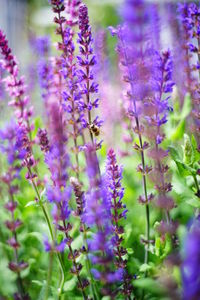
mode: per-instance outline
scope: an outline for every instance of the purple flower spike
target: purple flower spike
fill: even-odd
[[[200,294],[200,275],[199,271],[200,265],[200,225],[199,221],[196,220],[193,225],[186,239],[185,244],[185,257],[182,266],[183,291],[183,299],[186,300],[198,299],[198,298]]]
[[[91,27],[89,23],[88,10],[86,5],[82,4],[79,9],[79,29],[80,31],[78,35],[78,41],[80,54],[77,58],[80,69],[77,72],[78,79],[79,81],[80,91],[84,100],[82,107],[82,119],[81,117],[83,128],[88,128],[90,132],[90,136],[92,141],[94,140],[94,136],[99,136],[99,129],[103,123],[100,121],[97,122],[97,119],[93,120],[91,116],[91,111],[99,106],[99,99],[95,96],[98,92],[98,84],[94,80],[94,73],[93,71],[96,64],[96,58],[93,52],[93,40],[92,36]]]
[[[124,230],[123,226],[119,225],[122,218],[126,218],[127,209],[126,208],[122,201],[124,193],[124,189],[121,184],[122,176],[122,167],[118,166],[115,153],[113,149],[109,149],[107,156],[107,160],[106,173],[108,189],[110,197],[111,205],[111,213],[113,228],[113,234],[114,236],[112,240],[113,246],[113,252],[116,259],[115,264],[117,268],[117,272],[113,275],[113,279],[118,273],[123,283],[123,287],[120,291],[129,298],[131,294],[133,289],[131,282],[131,279],[127,271],[127,261],[123,257],[127,254],[127,250],[122,246]]]

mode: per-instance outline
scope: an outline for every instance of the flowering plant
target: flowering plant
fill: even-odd
[[[33,78],[21,75],[21,68],[4,32],[0,28],[0,103],[2,110],[0,136],[1,165],[0,178],[0,256],[0,299],[60,299],[82,299],[86,300],[115,299],[177,299],[192,300],[200,298],[200,271],[200,116],[199,100],[200,90],[200,7],[196,2],[160,3],[141,0],[124,0],[117,10],[111,8],[118,23],[114,22],[110,16],[106,22],[106,28],[102,28],[95,20],[92,8],[81,0],[49,0],[48,7],[54,18],[51,23],[55,32],[50,36],[38,36],[32,33],[30,38],[32,54],[31,67]]]

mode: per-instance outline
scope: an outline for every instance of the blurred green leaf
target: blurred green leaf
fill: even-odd
[[[73,277],[72,279],[65,282],[64,287],[64,292],[72,291],[75,287],[76,285],[77,280],[76,277]]]
[[[148,291],[156,295],[162,295],[164,292],[164,288],[156,281],[150,278],[140,278],[142,279],[138,279],[134,281],[134,286]]]
[[[188,199],[186,202],[190,205],[196,208],[200,208],[200,201],[196,198],[191,198],[193,199]]]
[[[150,270],[151,269],[153,268],[149,265],[147,264],[142,264],[140,267],[139,271],[145,273],[145,272]]]

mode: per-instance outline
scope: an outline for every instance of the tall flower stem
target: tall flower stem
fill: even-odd
[[[131,98],[131,102],[133,106],[134,115],[136,126],[136,130],[138,137],[139,140],[140,154],[142,165],[143,171],[146,168],[144,152],[143,141],[141,133],[141,131],[139,119],[137,114],[137,110],[136,103],[134,96],[134,89],[132,72],[131,72],[129,66],[128,69],[128,73],[130,80],[130,84],[132,97]],[[145,251],[144,262],[146,264],[148,264],[148,259],[150,232],[150,211],[148,201],[147,185],[146,174],[144,171],[142,175],[143,179],[143,188],[145,200],[146,225],[146,237],[147,247],[145,247]],[[123,39],[122,35],[120,35],[121,42],[122,42],[125,61],[127,62],[127,67],[128,65],[128,57],[126,51],[126,46]],[[147,273],[145,273],[146,277]]]
[[[18,271],[17,274],[17,282],[18,288],[20,295],[22,295],[23,298],[25,295],[25,291],[22,279],[21,278],[20,271]],[[15,260],[18,266],[19,263],[18,252],[18,251],[16,247],[14,248]],[[13,193],[12,193],[10,184],[8,184],[9,193],[10,195],[11,201],[13,204],[14,206],[14,202]],[[13,236],[16,242],[17,243],[18,243],[17,232],[15,228],[13,231]],[[15,219],[14,215],[14,211],[12,210],[11,214],[12,218],[12,222],[14,223]]]
[[[87,300],[87,297],[84,290],[84,285],[80,277],[79,272],[80,272],[79,267],[76,261],[75,255],[70,243],[69,241],[68,246],[69,250],[71,258],[72,258],[73,266],[74,266],[76,275],[78,280],[79,286],[81,290],[82,295],[84,300]],[[70,237],[68,233],[67,228],[65,221],[63,221],[63,225],[65,230],[65,233],[67,240],[70,240]]]
[[[54,243],[55,239],[54,236],[53,231],[49,217],[45,207],[43,203],[39,192],[36,184],[33,178],[32,171],[30,167],[28,167],[28,170],[32,184],[32,185],[37,197],[39,205],[41,208],[43,212],[46,222],[47,223],[51,238],[53,243]],[[59,299],[61,299],[60,297],[61,297],[63,290],[64,283],[65,279],[65,274],[64,267],[60,253],[57,253],[57,259],[58,259],[61,271],[61,278],[59,287],[58,292],[59,294]]]
[[[48,300],[50,286],[51,284],[52,271],[53,263],[53,253],[54,252],[50,251],[49,256],[48,274],[47,275],[46,287],[44,300]]]

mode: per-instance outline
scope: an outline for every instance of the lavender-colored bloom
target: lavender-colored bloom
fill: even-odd
[[[42,37],[38,37],[32,42],[34,42],[33,44],[35,51],[38,56],[43,56],[41,57],[47,56],[49,55],[51,44],[50,37],[48,36],[40,36]]]
[[[21,166],[23,157],[21,157],[20,148],[16,146],[16,133],[18,129],[17,124],[12,120],[6,127],[5,129],[0,131],[0,151],[4,153],[6,156],[8,164],[8,169],[6,173],[0,177],[1,181],[6,185],[8,192],[9,200],[5,206],[6,210],[10,213],[10,219],[5,222],[5,225],[10,232],[11,236],[7,241],[8,245],[12,248],[14,252],[14,256],[12,261],[10,261],[8,266],[11,271],[17,274],[19,281],[21,271],[22,271],[28,267],[28,264],[23,261],[20,261],[19,256],[18,250],[22,244],[18,240],[18,229],[22,224],[20,219],[15,218],[15,213],[18,204],[14,201],[16,193],[19,191],[19,187],[16,181],[16,178],[19,178],[20,174]],[[20,282],[21,290],[19,288],[19,293],[24,299],[28,299],[28,296],[25,297],[25,294],[23,285],[23,281]]]
[[[4,62],[0,61],[0,100],[4,98],[5,94],[4,91],[3,82],[3,78],[4,68],[3,63]]]
[[[53,185],[48,187],[47,192],[47,198],[51,203],[55,203],[58,210],[59,219],[55,219],[56,223],[60,220],[64,221],[68,219],[70,212],[68,206],[68,202],[71,196],[70,191],[71,190],[67,187],[68,175],[67,169],[70,164],[68,155],[66,152],[66,147],[67,137],[65,133],[64,124],[62,120],[62,112],[59,104],[55,102],[56,103],[52,103],[49,111],[50,123],[49,134],[50,140],[49,144],[50,144],[49,150],[45,156],[45,161],[48,166],[50,172]]]
[[[47,35],[42,37],[36,38],[34,41],[34,48],[37,55],[39,59],[37,65],[37,70],[39,82],[40,87],[42,91],[42,96],[47,105],[47,102],[48,98],[52,95],[53,86],[55,83],[54,84],[53,64],[51,60],[49,59],[50,49],[50,39]]]
[[[12,121],[2,130],[0,130],[0,140],[1,138],[0,148],[3,153],[6,153],[8,162],[11,166],[13,164],[15,160],[23,158],[20,155],[19,150],[20,150],[17,144],[16,143],[16,133],[18,128],[17,124],[13,121]]]
[[[57,242],[55,245],[51,245],[49,242],[48,238],[46,236],[44,239],[44,247],[46,252],[54,251],[59,252],[64,252],[66,245],[66,241],[65,239],[58,244]]]
[[[198,299],[200,294],[200,275],[199,271],[200,265],[200,225],[199,221],[195,221],[186,239],[185,244],[185,255],[184,260],[182,266],[183,291],[183,299],[185,300],[189,300]]]
[[[115,153],[113,149],[108,150],[107,160],[106,173],[107,183],[111,205],[111,214],[113,229],[113,236],[112,240],[113,248],[113,252],[116,259],[115,264],[117,268],[123,282],[123,287],[121,290],[122,293],[127,296],[130,297],[133,288],[131,283],[131,279],[126,269],[127,265],[127,260],[123,257],[127,254],[127,250],[122,246],[123,239],[124,229],[120,224],[121,219],[126,218],[127,211],[126,207],[123,203],[122,200],[124,193],[124,189],[121,184],[122,176],[122,167],[118,166]]]
[[[0,50],[4,60],[4,64],[5,70],[9,73],[8,77],[4,79],[4,81],[6,85],[6,89],[8,92],[12,100],[9,104],[15,107],[17,118],[21,121],[22,119],[27,121],[30,117],[32,114],[32,108],[28,108],[27,105],[29,101],[29,97],[25,94],[26,88],[24,81],[24,78],[19,76],[19,69],[15,58],[13,55],[11,50],[8,45],[8,41],[7,41],[6,37],[0,29]]]
[[[93,139],[93,134],[91,126],[101,127],[102,121],[97,118],[92,121],[91,114],[91,110],[98,107],[99,103],[99,99],[96,95],[98,92],[98,84],[95,82],[94,77],[93,68],[96,64],[96,58],[93,52],[93,40],[92,36],[91,27],[89,23],[88,10],[84,4],[79,7],[79,28],[80,32],[78,34],[78,41],[80,54],[77,58],[80,69],[76,72],[79,80],[80,90],[83,98],[85,98],[83,107],[82,108],[83,112],[82,117],[83,128],[87,127],[90,131],[91,138]]]
[[[190,71],[192,71],[194,78],[192,78],[190,87],[189,88],[189,93],[190,91],[193,106],[193,110],[194,124],[193,123],[195,133],[198,138],[198,144],[200,144],[199,140],[200,138],[199,133],[200,125],[199,114],[200,116],[199,107],[199,82],[200,78],[199,67],[200,61],[199,57],[200,43],[200,16],[199,18],[200,12],[200,6],[195,3],[186,3],[182,4],[179,4],[179,17],[182,23],[182,26],[185,33],[187,45],[184,45],[190,59],[188,63]],[[192,62],[195,58],[196,62],[193,66]]]
[[[71,27],[73,27],[77,25],[78,23],[78,13],[79,7],[81,3],[81,0],[66,0],[65,3],[65,10],[68,16],[67,17],[67,24]]]
[[[82,219],[84,223],[95,231],[93,234],[92,239],[88,241],[90,256],[92,263],[95,265],[101,266],[101,270],[93,270],[93,274],[97,280],[98,279],[107,284],[116,281],[121,280],[123,276],[118,276],[119,274],[123,274],[122,270],[113,271],[111,267],[113,259],[112,242],[112,237],[113,229],[111,219],[111,203],[110,198],[108,193],[105,179],[101,179],[100,177],[98,161],[96,155],[96,150],[94,145],[87,145],[85,150],[86,158],[88,169],[87,168],[90,186],[90,190],[88,192],[85,197],[85,206]],[[106,293],[109,294],[109,289],[107,286]]]

